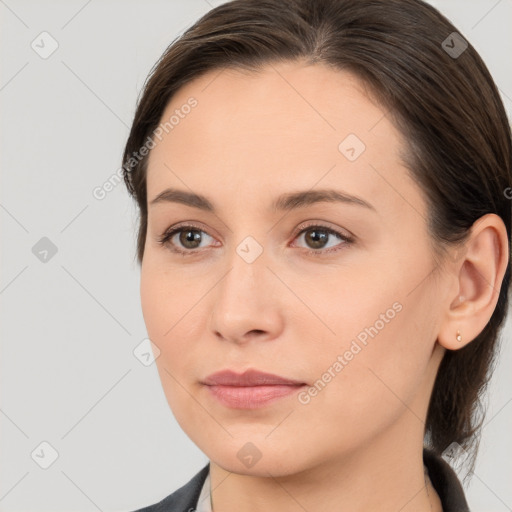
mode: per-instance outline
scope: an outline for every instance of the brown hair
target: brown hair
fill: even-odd
[[[436,259],[440,265],[448,254],[447,249],[465,241],[474,222],[486,213],[494,213],[503,219],[510,241],[511,207],[506,191],[511,185],[511,133],[506,114],[496,86],[478,53],[436,9],[420,0],[234,0],[212,9],[169,46],[150,72],[138,104],[123,156],[124,180],[140,211],[137,251],[138,263],[142,264],[147,226],[146,170],[148,157],[138,158],[139,151],[159,124],[165,108],[175,92],[189,81],[215,69],[230,68],[258,71],[266,63],[297,60],[330,65],[337,69],[350,71],[361,79],[388,113],[404,137],[407,148],[405,159],[411,174],[425,194],[428,206],[428,226]],[[440,366],[430,402],[425,426],[426,444],[440,455],[453,441],[472,454],[473,469],[483,417],[482,395],[490,378],[495,360],[499,330],[507,312],[510,269],[510,257],[497,304],[489,322],[480,334],[462,349],[446,352]]]

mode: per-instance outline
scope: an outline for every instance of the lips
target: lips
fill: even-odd
[[[235,386],[239,387],[280,385],[297,386],[305,384],[304,382],[279,376],[274,374],[264,372],[254,369],[249,369],[240,374],[230,370],[223,370],[212,374],[204,379],[203,384],[211,386]]]
[[[249,369],[240,374],[230,370],[219,371],[208,376],[202,383],[213,397],[226,407],[234,409],[255,409],[264,407],[294,394],[297,390],[306,385],[304,382],[287,378],[253,369]]]

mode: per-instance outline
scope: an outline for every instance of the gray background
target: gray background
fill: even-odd
[[[155,502],[187,482],[208,460],[180,429],[166,403],[155,365],[144,366],[132,353],[146,336],[139,299],[139,270],[134,258],[136,210],[122,182],[99,201],[92,192],[116,173],[134,111],[137,95],[149,70],[169,43],[209,9],[223,2],[201,0],[167,1],[74,0],[45,2],[0,0],[2,65],[0,78],[1,168],[0,221],[2,237],[0,275],[1,380],[0,511],[129,511]],[[490,388],[489,411],[474,476],[466,493],[473,511],[498,512],[512,510],[512,448],[511,444],[512,406],[510,327],[508,322],[501,358]],[[447,1],[431,2],[448,16],[481,53],[502,93],[510,116],[511,108],[512,0]],[[32,48],[33,40],[41,52],[51,50],[51,39],[39,35],[46,30],[59,46],[46,60]],[[59,454],[48,470],[39,466],[50,461],[51,451],[39,445],[46,440]],[[49,240],[58,252],[52,254]]]

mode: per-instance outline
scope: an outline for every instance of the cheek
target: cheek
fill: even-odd
[[[194,283],[189,283],[190,287],[180,281],[179,273],[161,270],[165,267],[148,253],[148,258],[144,260],[141,270],[140,291],[142,312],[149,336],[156,339],[152,341],[170,339],[174,331],[174,326],[179,325],[180,319],[184,317],[194,302]]]
[[[303,400],[295,407],[294,419],[306,432],[313,433],[316,439],[326,439],[325,443],[319,441],[318,448],[321,456],[329,457],[333,450],[343,452],[368,443],[376,436],[394,424],[403,415],[415,424],[421,413],[415,406],[415,396],[422,387],[425,368],[428,361],[428,354],[424,356],[418,346],[420,341],[408,339],[409,326],[412,319],[405,307],[376,333],[372,329],[379,314],[369,322],[365,315],[360,315],[357,319],[340,316],[338,324],[339,338],[335,343],[323,342],[321,349],[317,346],[314,351],[308,350],[310,361],[315,361],[315,371],[312,383],[313,396],[302,395]],[[289,432],[276,428],[274,441],[286,443]],[[350,335],[343,335],[343,329],[348,323],[352,332],[366,333],[368,337]],[[385,313],[386,299],[381,307],[372,302],[372,312]]]
[[[308,305],[322,320],[325,325],[312,317],[309,322],[302,321],[302,340],[308,332],[313,335],[314,331],[325,333],[318,342],[303,345],[304,353],[315,369],[310,373],[316,390],[305,407],[320,414],[321,410],[329,409],[332,421],[336,424],[349,425],[353,436],[368,434],[382,428],[383,424],[391,422],[412,404],[417,393],[422,387],[433,344],[434,295],[427,282],[411,293],[412,283],[420,282],[428,265],[423,268],[410,269],[408,273],[395,265],[361,278],[359,274],[349,279],[333,281],[311,291],[308,295]],[[421,411],[414,411],[419,416]]]
[[[201,341],[204,337],[205,323],[207,316],[200,298],[207,292],[206,284],[195,282],[175,271],[171,272],[160,270],[161,264],[151,265],[149,258],[141,270],[140,292],[142,311],[148,336],[161,352],[156,362],[166,388],[172,385],[173,380],[169,373],[173,375],[182,383],[187,376],[195,376],[194,369],[194,364],[202,358],[202,350]],[[164,368],[170,373],[163,372]]]
[[[141,281],[140,285],[141,305],[143,315],[148,334],[152,341],[160,347],[160,343],[162,335],[169,327],[164,324],[169,324],[165,319],[173,320],[165,314],[165,311],[172,311],[171,296],[166,292],[165,285],[161,280],[157,278],[155,273],[148,270],[147,266],[141,270]]]
[[[141,273],[140,291],[142,312],[148,336],[161,352],[155,361],[166,393],[172,379],[171,375],[175,375],[179,371],[186,361],[185,357],[176,357],[183,351],[186,344],[186,339],[179,335],[181,329],[186,325],[188,318],[187,314],[188,306],[187,288],[177,285],[167,276],[146,264]]]
[[[189,288],[177,285],[176,281],[158,271],[154,272],[147,264],[141,271],[140,293],[142,310],[148,336],[158,348],[160,352],[155,362],[166,400],[178,422],[185,431],[188,427],[187,418],[191,414],[190,407],[190,394],[183,389],[189,387],[188,379],[194,374],[194,360],[193,345],[184,332],[189,322],[197,320],[193,316],[194,309],[187,314],[195,302]]]

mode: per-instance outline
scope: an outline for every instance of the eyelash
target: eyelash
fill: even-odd
[[[301,235],[305,232],[316,228],[324,232],[338,237],[345,242],[339,248],[330,248],[326,250],[322,250],[304,249],[304,252],[311,255],[318,256],[322,256],[326,254],[336,252],[342,249],[344,245],[349,245],[354,242],[354,238],[343,234],[333,229],[326,226],[315,224],[305,225],[299,227],[294,235],[294,239]],[[170,241],[174,235],[183,231],[197,231],[205,233],[209,236],[211,236],[198,226],[190,224],[175,227],[168,230],[160,237],[156,241],[163,246],[168,247],[172,252],[180,254],[183,256],[191,256],[197,254],[203,249],[187,250],[178,249],[170,244]]]

